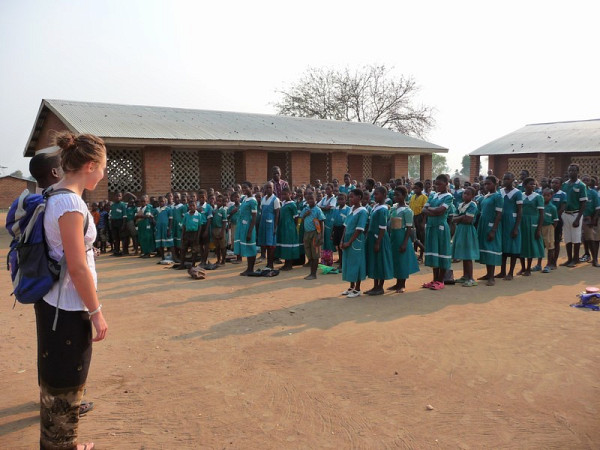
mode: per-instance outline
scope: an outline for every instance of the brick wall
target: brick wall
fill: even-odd
[[[363,162],[362,155],[348,155],[348,171],[351,176],[351,180],[355,179],[359,182],[363,181],[362,172]],[[343,179],[339,181],[343,184]]]
[[[329,156],[327,153],[310,153],[310,183],[312,184],[318,179],[323,183],[328,180],[327,171],[327,164]]]
[[[266,177],[268,172],[268,152],[263,150],[247,150],[245,156],[245,169],[246,179],[252,183],[262,185],[267,181]]]
[[[35,184],[32,191],[31,184],[28,188],[28,181],[20,179],[9,176],[2,178],[0,178],[0,208],[3,209],[9,208],[14,200],[26,189],[30,189],[30,192],[35,193]]]
[[[112,200],[112,196],[108,193],[108,178],[106,172],[102,180],[100,180],[96,187],[93,191],[84,191],[83,197],[85,201],[90,203],[103,201],[107,199]]]
[[[291,163],[290,172],[290,180],[287,180],[291,186],[299,186],[303,184],[307,184],[311,182],[310,174],[311,166],[311,155],[309,152],[299,151],[292,151],[290,154],[290,165]]]
[[[163,195],[171,190],[171,148],[166,146],[157,146],[155,147],[146,147],[142,150],[143,172],[143,184],[146,194],[153,196]]]
[[[372,176],[376,182],[380,181],[383,184],[387,183],[392,176],[392,170],[393,158],[374,155],[372,158]]]
[[[271,180],[272,176],[272,167],[276,166],[280,167],[281,171],[281,179],[288,181],[290,173],[290,169],[288,166],[288,159],[287,152],[268,152],[268,170],[265,176],[265,181]]]
[[[234,156],[235,166],[235,175],[236,183],[240,183],[246,180],[245,161],[245,153],[242,151],[236,151]]]
[[[345,152],[334,152],[330,155],[331,161],[331,167],[330,171],[331,175],[331,180],[337,178],[340,184],[343,184],[343,180],[344,174],[348,172],[348,154]]]
[[[478,155],[474,155],[469,157],[470,159],[470,168],[469,179],[470,181],[474,181],[479,176],[481,169],[480,156]]]
[[[432,154],[426,154],[424,155],[420,155],[420,180],[432,179]]]
[[[200,187],[203,189],[210,189],[208,188],[221,189],[222,160],[222,156],[220,151],[216,150],[202,150],[198,152],[199,156],[199,173]]]
[[[408,178],[408,160],[409,154],[394,154],[392,158],[392,169],[391,178],[395,179],[403,177],[403,176]]]
[[[54,132],[59,131],[67,131],[68,129],[53,112],[48,111],[46,118],[44,122],[41,130],[35,147],[35,151],[46,148],[52,145],[51,143]]]

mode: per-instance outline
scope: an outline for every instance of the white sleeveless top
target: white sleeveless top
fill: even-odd
[[[88,216],[88,228],[84,238],[86,247],[91,248],[96,239],[97,233],[93,218],[89,212],[87,206],[81,197],[73,193],[64,193],[50,197],[47,202],[44,218],[44,229],[50,257],[59,262],[64,254],[58,221],[61,216],[68,212],[80,212],[84,217]],[[64,277],[60,295],[59,308],[68,311],[88,311],[80,297],[67,270]],[[59,287],[59,282],[56,282],[50,290],[43,298],[50,305],[57,306]],[[94,252],[90,249],[85,256],[93,278],[95,287],[97,290],[97,276],[95,268]]]

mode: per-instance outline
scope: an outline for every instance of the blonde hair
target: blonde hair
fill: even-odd
[[[60,147],[61,167],[65,173],[78,171],[89,162],[94,162],[101,163],[106,154],[106,150],[104,142],[101,138],[90,134],[83,134],[77,135],[68,131],[56,133],[53,138],[53,143]]]

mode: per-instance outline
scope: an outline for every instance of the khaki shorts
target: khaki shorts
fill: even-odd
[[[310,231],[306,232],[305,231],[303,243],[304,244],[305,254],[308,259],[320,259],[320,246],[316,246],[316,242],[319,235],[316,231]]]
[[[225,249],[227,244],[226,239],[226,235],[222,236],[222,227],[213,227],[212,230],[212,240],[215,245],[215,248]]]
[[[197,232],[193,231],[186,231],[182,238],[182,243],[181,247],[186,251],[191,247],[192,253],[199,253],[200,249]]]
[[[541,232],[545,248],[548,250],[552,250],[555,248],[554,245],[554,226],[552,225],[543,225],[542,228]]]
[[[583,224],[582,227],[584,228],[582,229],[583,233],[583,239],[587,241],[596,241],[600,240],[600,223],[594,227],[590,226],[591,221],[591,217],[585,217],[581,219]]]

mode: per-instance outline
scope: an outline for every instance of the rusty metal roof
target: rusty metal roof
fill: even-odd
[[[470,155],[532,154],[541,153],[600,152],[600,119],[562,122],[530,124],[511,133],[488,143],[470,153]]]
[[[26,156],[33,154],[37,139],[48,111],[53,112],[71,130],[78,133],[89,133],[100,136],[109,144],[140,142],[144,144],[191,145],[204,142],[226,145],[236,143],[241,146],[248,143],[273,147],[279,144],[289,148],[318,148],[355,150],[381,149],[385,151],[406,151],[411,150],[415,153],[447,152],[447,148],[370,124],[364,123],[292,117],[287,116],[146,106],[81,102],[61,100],[43,100],[32,132],[25,150]]]

